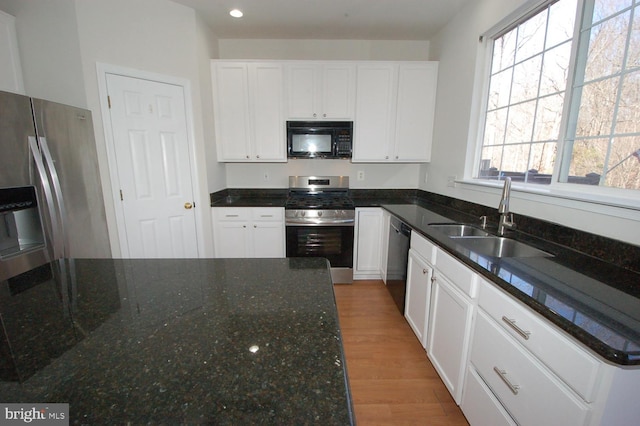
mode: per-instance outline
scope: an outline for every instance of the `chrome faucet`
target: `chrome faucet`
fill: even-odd
[[[501,198],[498,209],[500,216],[498,227],[498,235],[503,236],[506,229],[514,229],[516,225],[513,220],[513,214],[509,212],[509,205],[511,186],[511,177],[505,177],[503,190]]]

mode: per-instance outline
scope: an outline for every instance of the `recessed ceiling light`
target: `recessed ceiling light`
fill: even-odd
[[[236,18],[240,18],[243,16],[243,12],[241,10],[237,9],[234,9],[229,12],[229,13],[232,17]]]

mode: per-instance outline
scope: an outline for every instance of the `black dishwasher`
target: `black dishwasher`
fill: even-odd
[[[387,288],[399,310],[404,316],[404,310],[406,286],[406,279],[408,255],[410,239],[411,228],[407,225],[392,215],[390,219],[388,248],[387,271],[386,282]]]

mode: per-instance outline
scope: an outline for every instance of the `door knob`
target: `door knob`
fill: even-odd
[[[193,204],[189,202],[187,202],[184,204],[184,208],[187,209],[187,210],[192,208],[193,206]]]

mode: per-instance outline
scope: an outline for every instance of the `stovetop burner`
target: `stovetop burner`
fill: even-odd
[[[354,209],[354,205],[353,200],[349,197],[348,193],[340,194],[291,194],[285,204],[285,208],[290,209]]]
[[[289,181],[289,196],[285,204],[285,209],[301,209],[338,210],[354,210],[354,204],[349,195],[348,177],[342,176],[290,176]]]

